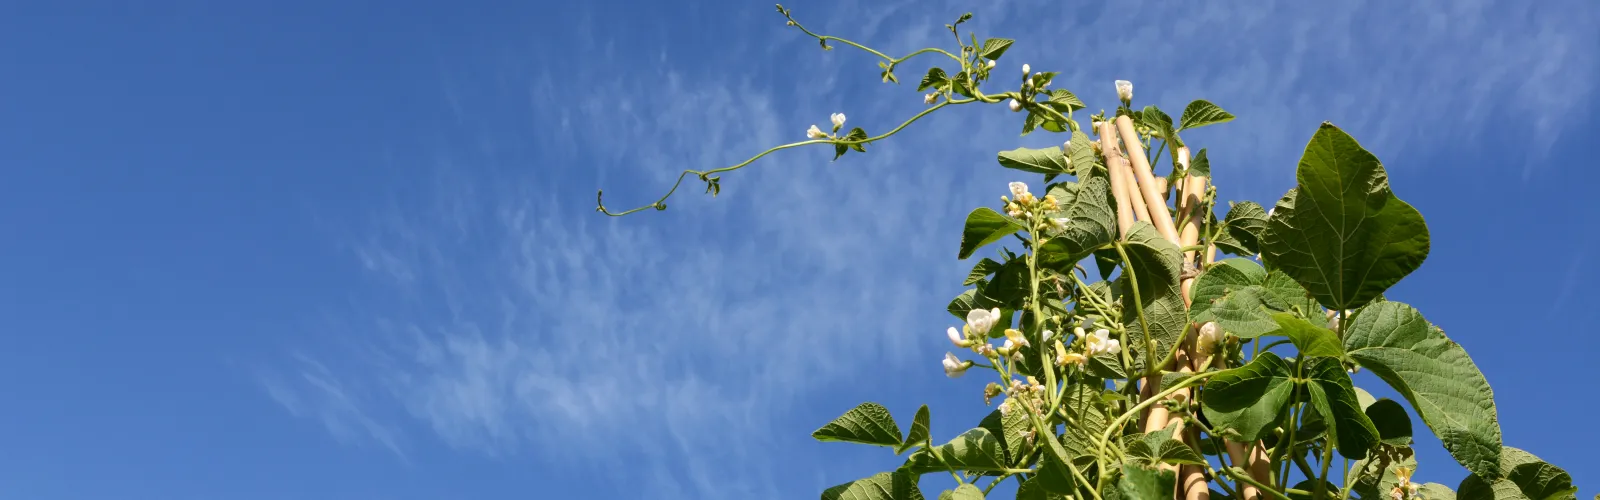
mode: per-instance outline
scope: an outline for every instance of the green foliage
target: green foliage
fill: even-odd
[[[885,472],[876,474],[870,477],[831,487],[824,491],[821,496],[821,500],[923,500],[924,498],[918,487],[920,476],[912,473],[898,471],[893,473]]]
[[[897,425],[887,409],[880,404],[869,402],[857,406],[812,433],[812,437],[820,441],[835,441],[894,447],[901,445],[901,436]]]
[[[1428,228],[1419,212],[1392,193],[1383,164],[1352,137],[1328,122],[1313,133],[1295,170],[1296,184],[1269,210],[1252,201],[1229,202],[1220,221],[1218,191],[1201,192],[1199,240],[1169,241],[1147,221],[1134,222],[1123,235],[1104,155],[1073,114],[1088,107],[1077,93],[1054,86],[1058,73],[1023,67],[1022,76],[994,64],[1017,42],[960,32],[970,13],[947,25],[958,48],[926,48],[898,58],[839,37],[813,33],[779,5],[788,24],[824,47],[853,46],[876,59],[883,82],[899,82],[893,70],[917,55],[946,58],[923,74],[916,89],[927,108],[877,137],[856,126],[844,133],[841,113],[829,133],[814,125],[804,141],[775,146],[731,167],[683,171],[705,183],[707,194],[718,195],[724,176],[778,150],[828,144],[837,158],[895,134],[941,108],[970,104],[997,105],[1019,112],[1024,134],[1039,131],[1068,134],[1063,147],[1013,149],[996,153],[998,163],[1016,175],[1043,176],[1042,197],[1018,185],[1001,204],[973,209],[962,226],[959,260],[1004,239],[1014,239],[973,264],[946,310],[958,321],[948,340],[956,346],[941,363],[949,376],[988,371],[997,377],[982,392],[986,404],[1002,404],[973,428],[939,445],[931,435],[929,407],[920,406],[904,436],[885,407],[865,402],[812,433],[816,439],[884,446],[906,456],[900,468],[826,489],[824,500],[906,500],[923,498],[918,486],[922,474],[949,474],[958,484],[939,499],[982,500],[999,483],[1016,479],[1019,500],[1170,498],[1177,480],[1167,466],[1201,467],[1213,499],[1220,500],[1250,483],[1263,483],[1269,498],[1430,498],[1455,498],[1459,495],[1439,483],[1412,482],[1417,466],[1407,405],[1375,397],[1353,384],[1348,370],[1365,368],[1394,388],[1471,476],[1461,482],[1459,497],[1469,499],[1575,498],[1570,474],[1527,453],[1502,445],[1492,390],[1464,349],[1407,304],[1385,300],[1384,292],[1419,268],[1431,249]],[[1126,140],[1155,163],[1164,153],[1172,163],[1166,198],[1190,176],[1215,177],[1206,149],[1198,149],[1186,170],[1179,167],[1180,132],[1232,121],[1235,116],[1208,100],[1191,100],[1176,121],[1154,104],[1132,107],[1131,84],[1119,81],[1115,115],[1133,120],[1139,136]],[[1253,480],[1237,464],[1217,471],[1205,457],[1223,455],[1229,441],[1264,446],[1271,475]],[[1181,437],[1174,424],[1141,433],[1157,406],[1187,425]],[[1348,484],[1328,481],[1334,451],[1356,464],[1344,472]],[[668,195],[634,209],[613,213],[601,202],[596,210],[614,216],[664,208]],[[1243,257],[1208,262],[1213,248]],[[1304,479],[1288,487],[1290,469]],[[1092,259],[1098,280],[1085,268]]]
[[[1344,343],[1348,355],[1362,366],[1367,368],[1402,394],[1455,458],[1470,471],[1485,478],[1498,479],[1501,449],[1501,436],[1492,391],[1487,382],[1462,347],[1446,338],[1442,331],[1430,324],[1413,308],[1400,302],[1378,302],[1359,311],[1349,323]]]
[[[1377,158],[1332,124],[1324,123],[1309,143],[1297,169],[1297,187],[1279,201],[1262,240],[1264,259],[1296,280],[1313,294],[1323,306],[1333,309],[1354,309],[1366,304],[1420,266],[1429,252],[1429,233],[1422,217],[1416,210],[1392,194],[1384,168]]]
[[[1496,471],[1497,480],[1475,473],[1462,481],[1458,488],[1457,498],[1464,500],[1576,499],[1577,488],[1572,484],[1572,477],[1565,470],[1547,463],[1527,451],[1505,446]]]

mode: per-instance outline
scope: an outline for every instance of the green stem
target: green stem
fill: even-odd
[[[1033,330],[1041,345],[1036,349],[1039,354],[1041,368],[1045,373],[1045,393],[1047,397],[1053,397],[1057,390],[1055,375],[1055,367],[1049,358],[1049,351],[1044,344],[1043,331],[1045,320],[1039,305],[1041,301],[1038,284],[1039,280],[1037,272],[1037,253],[1039,246],[1044,244],[1045,238],[1040,237],[1041,232],[1037,231],[1040,217],[1032,217],[1029,231],[1035,238],[1035,244],[1029,248],[1028,256],[1029,276],[1031,291],[1030,307],[1034,321]],[[1046,401],[1047,408],[1054,408],[1056,401]]]
[[[1326,491],[1327,478],[1332,459],[1333,442],[1325,442],[1324,447],[1324,452],[1322,458],[1322,466],[1318,481],[1315,486],[1314,498],[1317,500],[1324,498]]]
[[[1264,492],[1280,500],[1291,500],[1286,495],[1271,487],[1263,484],[1250,477],[1249,473],[1237,467],[1233,467],[1222,471],[1234,479],[1251,485],[1255,487],[1260,491]]]
[[[1150,336],[1150,329],[1142,307],[1142,300],[1140,296],[1137,276],[1131,265],[1131,260],[1128,256],[1122,243],[1117,241],[1116,249],[1123,262],[1123,270],[1128,276],[1130,283],[1130,287],[1134,297],[1134,302],[1137,316],[1144,338],[1144,344],[1140,347],[1146,356],[1146,364],[1144,372],[1154,372],[1158,369],[1155,363],[1154,352],[1154,346]]]
[[[1126,424],[1127,420],[1131,418],[1150,406],[1181,390],[1189,388],[1195,382],[1200,381],[1223,372],[1217,371],[1196,374],[1182,380],[1166,390],[1156,394],[1129,409],[1112,422],[1104,432],[1098,442],[1099,455],[1103,457],[1112,434]]]
[[[705,171],[687,170],[682,172],[669,191],[653,203],[620,212],[611,212],[604,205],[601,196],[603,192],[597,192],[597,210],[609,216],[618,217],[653,208],[664,210],[664,202],[673,195],[688,175],[704,176],[737,170],[746,167],[761,158],[777,151],[815,144],[828,144],[841,145],[864,144],[884,139],[896,134],[912,123],[931,113],[948,105],[956,105],[976,102],[975,99],[943,101],[918,113],[891,130],[881,135],[854,141],[831,139],[817,139],[781,145],[770,148],[744,161],[734,165]]]

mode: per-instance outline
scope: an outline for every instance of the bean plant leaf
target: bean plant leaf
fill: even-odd
[[[1188,104],[1180,116],[1178,129],[1185,130],[1232,121],[1235,117],[1218,106],[1206,100],[1195,100]]]
[[[969,312],[977,307],[975,296],[977,291],[973,289],[969,289],[964,291],[956,297],[948,304],[947,311],[960,320],[964,321]]]
[[[1031,424],[1025,411],[1013,411],[1006,413],[994,410],[980,422],[979,427],[986,430],[992,435],[998,437],[1004,458],[1003,463],[1010,465],[1016,465],[1027,452],[1026,437],[1024,433],[1031,430]]]
[[[925,448],[910,455],[907,462],[899,469],[918,473],[945,471],[952,467],[957,470],[978,471],[992,471],[1005,468],[1005,456],[1000,441],[988,430],[980,427],[969,430],[946,443],[936,446],[937,458]]]
[[[978,283],[982,281],[988,276],[993,274],[1003,268],[1001,263],[988,258],[983,258],[973,267],[963,285],[970,286]]]
[[[887,409],[878,403],[868,402],[859,405],[812,433],[812,437],[822,442],[835,441],[894,447],[901,444],[900,430]]]
[[[1094,141],[1081,131],[1073,132],[1069,142],[1067,155],[1070,159],[1070,168],[1080,182],[1090,179],[1097,166],[1101,165],[1100,157],[1094,150]]]
[[[1325,328],[1329,325],[1322,309],[1317,302],[1304,287],[1280,271],[1273,270],[1268,272],[1264,287],[1271,293],[1273,300],[1278,301],[1281,306],[1279,310],[1296,314],[1313,325]]]
[[[931,88],[937,90],[949,83],[949,79],[946,73],[942,68],[936,67],[932,67],[922,79],[917,89],[920,92]]]
[[[963,259],[969,258],[976,249],[994,242],[1023,229],[1022,224],[1014,219],[1005,216],[987,207],[981,207],[969,213],[964,228],[958,258]]]
[[[959,486],[951,492],[950,500],[983,500],[984,496],[983,491],[973,484],[967,483]]]
[[[1294,388],[1289,367],[1279,356],[1267,350],[1246,365],[1223,371],[1206,382],[1205,397],[1201,399],[1206,418],[1219,433],[1235,432],[1239,441],[1254,441],[1266,434],[1279,422]]]
[[[930,419],[930,412],[927,405],[922,405],[916,413],[914,417],[913,422],[903,442],[895,448],[895,453],[900,454],[921,444],[929,439]]]
[[[1189,322],[1188,310],[1179,291],[1182,255],[1178,247],[1160,236],[1153,226],[1140,221],[1132,227],[1126,239],[1119,243],[1127,254],[1126,270],[1132,270],[1132,277],[1137,279],[1137,293],[1123,293],[1123,317],[1127,333],[1125,348],[1132,348],[1138,354],[1136,364],[1143,373],[1145,346],[1145,326],[1149,328],[1148,338],[1156,344],[1156,352],[1150,353],[1158,362],[1171,352],[1182,337]],[[1129,273],[1125,272],[1121,280],[1130,280]],[[1136,297],[1140,306],[1134,305]],[[1142,309],[1142,322],[1139,314]]]
[[[1064,229],[1054,232],[1038,252],[1039,265],[1067,273],[1081,260],[1089,256],[1097,249],[1113,241],[1116,234],[1115,214],[1112,208],[1113,201],[1108,182],[1100,178],[1091,178],[1079,183],[1062,183],[1058,200],[1062,208],[1054,217],[1063,217],[1067,219]]]
[[[1122,497],[1128,499],[1147,499],[1170,498],[1175,490],[1176,482],[1176,474],[1169,470],[1149,469],[1131,464],[1125,464],[1122,468],[1123,473],[1118,485]]]
[[[1033,477],[1021,482],[1018,487],[1015,498],[1018,500],[1066,500],[1066,495],[1052,492],[1045,488],[1044,484],[1048,480],[1042,480],[1036,477]]]
[[[1232,237],[1232,241],[1237,242],[1237,248],[1229,249],[1232,253],[1240,255],[1253,255],[1260,252],[1260,240],[1267,227],[1268,218],[1267,211],[1258,204],[1250,200],[1233,204],[1224,221],[1228,235]]]
[[[1210,177],[1211,173],[1207,151],[1204,147],[1197,152],[1193,156],[1190,162],[1190,166],[1188,172],[1190,176]]]
[[[1307,381],[1306,387],[1311,397],[1312,405],[1322,417],[1327,427],[1328,435],[1341,455],[1349,459],[1358,460],[1365,458],[1368,451],[1379,441],[1379,433],[1361,407],[1350,379],[1338,358],[1317,356],[1304,359],[1301,371]],[[1303,357],[1313,355],[1302,353]]]
[[[903,471],[882,472],[866,478],[828,488],[821,495],[821,500],[923,500],[924,498],[918,486],[920,475]]]
[[[1270,295],[1261,285],[1249,285],[1232,291],[1220,298],[1212,301],[1204,306],[1200,312],[1191,311],[1193,319],[1196,323],[1214,321],[1224,330],[1246,339],[1253,338],[1279,330],[1280,326],[1266,307],[1266,300]]]
[[[1412,421],[1403,406],[1394,400],[1385,398],[1372,401],[1364,406],[1364,412],[1373,423],[1383,443],[1393,446],[1411,446],[1413,436]]]
[[[1064,393],[1062,406],[1071,419],[1070,424],[1064,427],[1061,437],[1062,445],[1068,456],[1077,464],[1081,464],[1080,459],[1093,458],[1097,451],[1097,443],[1100,431],[1106,427],[1112,419],[1107,417],[1103,408],[1098,403],[1103,389],[1080,383],[1070,384]]]
[[[1296,346],[1300,356],[1323,356],[1341,359],[1345,359],[1345,354],[1340,342],[1336,333],[1323,327],[1319,327],[1295,315],[1288,313],[1279,312],[1270,315],[1279,327],[1273,334],[1287,337]]]
[[[1205,463],[1204,459],[1196,452],[1182,441],[1171,439],[1176,423],[1164,429],[1141,435],[1127,446],[1127,453],[1129,457],[1139,459],[1142,465],[1153,466],[1163,463],[1182,465],[1201,465]]]
[[[1456,492],[1443,484],[1430,482],[1422,484],[1420,491],[1422,498],[1429,500],[1457,500]]]
[[[1013,44],[1015,40],[1003,38],[989,38],[984,41],[979,52],[982,57],[991,60],[998,60]]]
[[[1263,235],[1262,250],[1265,260],[1273,267],[1282,270],[1308,289],[1322,305],[1332,309],[1354,309],[1366,304],[1420,266],[1429,252],[1429,233],[1421,214],[1391,192],[1385,170],[1379,160],[1341,130],[1326,121],[1308,144],[1297,171],[1297,185],[1279,201]]]
[[[1382,379],[1405,397],[1454,458],[1473,473],[1491,481],[1500,477],[1501,434],[1491,388],[1465,350],[1424,319],[1418,311],[1404,303],[1387,301],[1366,306],[1351,320],[1345,331],[1344,347],[1350,357]]]
[[[1060,108],[1064,107],[1069,111],[1073,111],[1085,108],[1085,103],[1071,92],[1065,89],[1055,89],[1050,92],[1049,103],[1057,104],[1056,108],[1061,112]]]
[[[1399,448],[1387,449],[1381,448],[1364,459],[1356,461],[1349,471],[1349,477],[1355,478],[1355,483],[1351,489],[1364,499],[1387,498],[1392,490],[1399,482],[1399,469],[1405,469],[1414,472],[1418,466],[1413,451],[1409,448]]]
[[[1072,174],[1068,167],[1065,153],[1059,148],[1019,148],[998,153],[997,158],[1001,166],[1032,173],[1049,174]]]
[[[1498,480],[1487,479],[1475,473],[1462,481],[1458,487],[1458,498],[1466,500],[1576,499],[1577,487],[1573,485],[1571,475],[1561,468],[1545,462],[1533,454],[1514,447],[1504,447],[1497,469]]]
[[[1066,450],[1053,435],[1044,435],[1039,438],[1042,451],[1039,469],[1034,479],[1039,481],[1039,487],[1050,493],[1065,494],[1075,494],[1075,479],[1071,470],[1072,461]]]

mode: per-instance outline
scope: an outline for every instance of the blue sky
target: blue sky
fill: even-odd
[[[936,436],[953,436],[982,417],[981,378],[945,379],[939,369],[949,302],[970,264],[953,260],[965,212],[996,200],[1016,176],[994,165],[995,151],[1060,143],[1056,135],[1017,136],[1020,117],[997,107],[953,109],[836,164],[822,148],[781,154],[725,179],[718,199],[688,189],[664,212],[610,220],[592,211],[597,187],[614,206],[652,200],[681,169],[728,165],[843,112],[868,131],[884,130],[923,107],[913,85],[879,84],[872,58],[843,48],[828,53],[788,28],[768,3],[576,2],[131,3],[125,2],[0,3],[0,282],[0,394],[0,499],[814,498],[821,489],[899,464],[881,450],[810,442],[808,432],[862,400],[880,401],[903,418],[929,402]],[[1193,98],[1208,98],[1240,116],[1234,123],[1194,132],[1227,198],[1273,201],[1293,184],[1294,161],[1320,120],[1333,120],[1385,160],[1396,193],[1423,211],[1434,234],[1429,261],[1389,296],[1412,304],[1464,345],[1495,388],[1505,439],[1575,473],[1585,496],[1600,492],[1599,433],[1580,429],[1598,407],[1583,390],[1596,349],[1595,209],[1586,180],[1597,119],[1600,11],[1593,2],[1463,2],[1201,3],[917,2],[799,2],[789,5],[807,26],[900,53],[950,40],[941,26],[969,9],[978,34],[1020,39],[1001,64],[1064,71],[1055,81],[1102,108],[1114,106],[1113,79],[1134,80],[1137,100],[1176,111]],[[1454,485],[1466,474],[1430,439],[1422,440],[1419,478]],[[913,82],[928,61],[900,71]]]

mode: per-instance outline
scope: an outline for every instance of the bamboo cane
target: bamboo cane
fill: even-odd
[[[1117,224],[1121,240],[1126,238],[1134,221],[1132,202],[1129,198],[1128,178],[1121,174],[1127,167],[1117,145],[1115,129],[1110,122],[1101,122],[1096,130],[1107,169],[1113,195],[1117,205]]]
[[[1152,212],[1152,208],[1145,202],[1137,177],[1128,163],[1124,162],[1124,167],[1122,171],[1130,200],[1134,211],[1140,221],[1151,222]]]
[[[1130,117],[1123,115],[1115,119],[1116,127],[1124,143],[1141,192],[1151,214],[1151,221],[1161,235],[1170,242],[1177,243],[1179,238],[1165,201],[1157,190],[1150,164],[1136,133]]]

